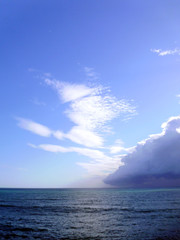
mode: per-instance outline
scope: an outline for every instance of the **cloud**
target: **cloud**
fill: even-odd
[[[66,153],[64,152],[69,152],[68,148],[63,147],[58,145],[46,144],[42,144],[37,147],[38,148],[43,149],[43,150],[56,153],[59,152]]]
[[[103,152],[99,150],[96,150],[84,148],[73,148],[71,149],[80,154],[88,157],[92,159],[90,162],[77,162],[77,164],[87,170],[89,176],[105,176],[107,175],[116,169],[119,166],[124,164],[121,162],[121,158],[125,155],[119,155],[109,156],[107,155]]]
[[[89,86],[82,84],[75,84],[64,82],[59,81],[55,79],[45,77],[44,80],[47,85],[50,86],[58,93],[59,97],[63,103],[67,103],[69,104],[65,112],[65,113],[69,120],[75,124],[67,133],[63,136],[76,143],[83,145],[87,147],[96,147],[98,148],[103,146],[104,139],[100,133],[108,130],[110,121],[117,117],[121,116],[125,118],[129,117],[130,118],[136,114],[136,108],[132,105],[130,101],[123,99],[119,100],[110,94],[110,90],[100,85],[96,86]],[[92,73],[92,69],[86,67],[85,69],[89,74]]]
[[[28,119],[20,118],[19,117],[15,119],[19,120],[18,121],[18,126],[22,128],[32,132],[38,135],[45,137],[49,137],[52,133],[50,129],[43,125],[32,121]]]
[[[159,56],[174,55],[180,55],[180,49],[176,48],[174,49],[169,50],[155,49],[151,49],[151,52],[153,52],[157,54]]]
[[[64,138],[65,136],[66,135],[62,132],[58,130],[56,131],[52,131],[52,135],[56,138],[60,140]]]
[[[98,161],[84,162],[78,162],[76,163],[85,169],[86,169],[90,177],[91,176],[104,176],[104,177],[108,175],[117,169],[118,167],[123,165],[123,163],[121,161],[121,156],[112,156],[114,157],[109,157],[105,159],[102,159]]]
[[[57,130],[58,131],[54,131],[43,125],[35,122],[31,120],[23,118],[16,118],[18,121],[18,126],[24,129],[41,136],[45,137],[49,137],[53,136],[59,140],[61,140],[64,138],[66,138],[72,141],[73,142],[89,147],[95,147],[97,148],[102,146],[104,141],[102,137],[101,137],[97,134],[95,132],[84,129],[79,126],[75,126],[66,134],[61,131]]]
[[[131,118],[137,114],[136,109],[132,102],[125,99],[118,99],[112,95],[109,88],[94,84],[81,84],[59,81],[53,78],[51,74],[47,73],[41,76],[45,84],[55,90],[62,104],[65,104],[66,108],[64,112],[65,116],[74,124],[67,132],[63,132],[60,130],[54,130],[41,124],[25,118],[17,118],[20,127],[44,137],[54,137],[59,140],[67,139],[74,143],[72,147],[67,147],[51,144],[42,144],[36,145],[29,143],[28,145],[32,147],[55,153],[64,153],[73,152],[89,158],[85,158],[85,162],[76,163],[86,169],[90,175],[106,175],[115,170],[121,164],[121,158],[125,155],[115,155],[121,151],[116,141],[116,146],[112,146],[111,148],[104,146],[105,141],[104,137],[104,133],[110,133],[111,125],[111,121],[116,118],[121,117],[121,120]],[[86,76],[96,79],[96,74],[93,68],[85,67]],[[129,152],[129,149],[123,147],[123,152]],[[76,144],[82,145],[79,148]]]
[[[64,103],[74,101],[80,98],[84,97],[93,93],[97,90],[96,89],[87,87],[87,86],[80,84],[72,84],[64,82],[61,82],[54,79],[55,80],[53,80],[49,78],[45,78],[45,83],[50,86],[54,88],[57,92],[60,98]]]
[[[38,106],[46,106],[46,103],[38,100],[38,99],[35,98],[31,100],[32,103]]]
[[[150,137],[138,143],[134,151],[125,156],[120,160],[125,164],[122,166],[120,166],[118,170],[110,175],[105,179],[105,183],[111,184],[116,186],[131,187],[152,187],[175,186],[180,186],[180,116],[172,117],[166,122],[162,124],[162,131],[160,134],[156,134],[150,135]]]
[[[64,136],[67,138],[76,143],[89,147],[95,147],[97,148],[102,146],[104,141],[102,137],[101,137],[96,133],[92,131],[87,130],[86,128],[82,128],[81,126],[75,126]]]
[[[105,95],[105,96],[99,94],[95,94],[83,98],[73,102],[70,106],[70,107],[66,112],[67,115],[71,121],[75,123],[75,124],[87,129],[93,129],[100,128],[104,127],[106,123],[117,117],[121,114],[127,114],[125,113],[133,114],[135,113],[135,109],[126,101],[122,100],[117,100],[116,98],[109,96]]]
[[[62,153],[71,152],[69,149],[59,145],[49,144],[43,144],[37,145],[30,143],[28,143],[28,146],[33,147],[31,148],[41,149],[45,151],[56,153]]]
[[[86,157],[90,158],[91,160],[90,162],[86,160],[85,162],[77,162],[78,165],[86,169],[91,176],[104,176],[115,170],[119,166],[124,164],[121,162],[121,158],[125,155],[112,156],[114,157],[106,155],[103,151],[102,151],[95,149],[84,148],[76,147],[65,147],[58,145],[48,144],[44,144],[36,145],[29,143],[28,145],[33,148],[40,149],[50,152],[57,153],[64,153],[73,152]]]
[[[90,158],[96,160],[96,162],[103,162],[110,159],[110,157],[106,156],[102,151],[98,150],[91,149],[85,148],[70,147],[72,148],[69,148],[73,151],[85,156],[86,156]]]
[[[109,91],[101,86],[94,87],[90,87],[80,84],[73,84],[61,82],[56,80],[48,79],[46,77],[45,82],[46,84],[54,88],[63,102],[70,102],[69,107],[65,112],[67,116],[72,122],[81,127],[85,129],[95,129],[104,126],[108,122],[122,114],[123,115],[127,114],[132,116],[136,114],[136,108],[127,100],[123,99],[119,100],[109,94]]]
[[[134,145],[133,147],[125,148],[124,145],[123,141],[121,139],[117,139],[115,142],[115,144],[109,147],[109,149],[111,154],[116,154],[122,152],[126,153],[130,153],[134,151],[135,149]]]
[[[34,148],[36,148],[51,152],[57,152],[55,153],[62,152],[75,152],[81,155],[83,155],[95,160],[99,161],[107,158],[107,157],[102,151],[98,150],[85,148],[75,147],[63,147],[59,145],[49,144],[41,144],[36,146],[36,145],[29,143],[28,145]]]
[[[94,71],[94,68],[88,67],[84,67],[84,71],[86,75],[89,79],[95,80],[99,78],[98,74]]]
[[[122,140],[120,139],[118,139],[114,142],[116,143],[108,149],[110,149],[110,153],[115,154],[119,153],[120,152],[124,151],[125,148],[123,146],[124,144]]]
[[[18,122],[18,126],[35,134],[39,135],[43,137],[48,137],[53,136],[58,139],[62,139],[64,136],[64,134],[60,131],[54,131],[43,125],[35,122],[31,120],[23,118],[17,117],[16,119]]]

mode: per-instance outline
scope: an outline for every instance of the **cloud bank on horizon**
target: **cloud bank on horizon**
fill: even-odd
[[[162,132],[158,134],[151,135],[146,139],[138,143],[133,152],[130,153],[123,157],[121,160],[124,164],[117,170],[106,178],[104,181],[105,183],[121,187],[175,187],[180,186],[180,116],[172,117],[166,122],[162,124]]]
[[[87,84],[81,84],[59,81],[51,77],[51,74],[43,74],[43,82],[48,86],[55,90],[62,104],[66,103],[67,108],[64,113],[67,118],[74,124],[68,132],[64,132],[63,130],[55,130],[29,119],[19,117],[15,118],[18,122],[18,126],[35,134],[45,138],[53,137],[61,141],[61,145],[50,144],[43,144],[35,145],[32,143],[27,144],[31,147],[54,153],[64,153],[73,152],[89,158],[89,162],[77,162],[78,165],[86,169],[90,175],[101,175],[108,174],[116,169],[121,165],[121,159],[117,153],[124,151],[130,151],[130,149],[123,148],[120,140],[117,139],[114,146],[105,146],[105,140],[103,133],[107,132],[111,133],[111,121],[117,117],[121,117],[124,119],[128,119],[137,114],[135,106],[132,105],[131,101],[124,99],[118,99],[110,94],[110,90],[100,85],[91,84],[91,87]],[[87,77],[94,81],[98,76],[93,69],[86,67],[84,70]],[[72,146],[68,147],[63,147],[63,140],[68,139],[71,142]],[[104,150],[110,151],[107,155]]]

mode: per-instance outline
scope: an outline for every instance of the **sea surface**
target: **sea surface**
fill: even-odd
[[[73,239],[79,240],[83,239],[96,240],[104,239],[131,240],[166,240],[170,239],[175,240],[180,240],[180,189],[157,189],[131,190],[109,189],[0,189],[0,240],[7,239],[63,239]]]

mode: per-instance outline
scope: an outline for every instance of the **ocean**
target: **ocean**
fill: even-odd
[[[180,239],[180,189],[136,189],[132,190],[110,189],[0,189],[0,240],[7,239],[47,239],[51,240],[56,239],[68,239],[79,240],[83,239],[94,240],[99,240],[104,239],[109,240],[113,239],[122,240],[176,240]]]

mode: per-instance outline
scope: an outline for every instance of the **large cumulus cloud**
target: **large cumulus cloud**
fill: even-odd
[[[119,167],[117,171],[107,177],[104,182],[115,186],[126,187],[175,187],[180,186],[180,116],[176,117],[172,117],[166,122],[162,124],[162,132],[159,134],[150,135],[150,137],[138,143],[133,152],[125,156],[122,160],[124,163],[124,165]]]

